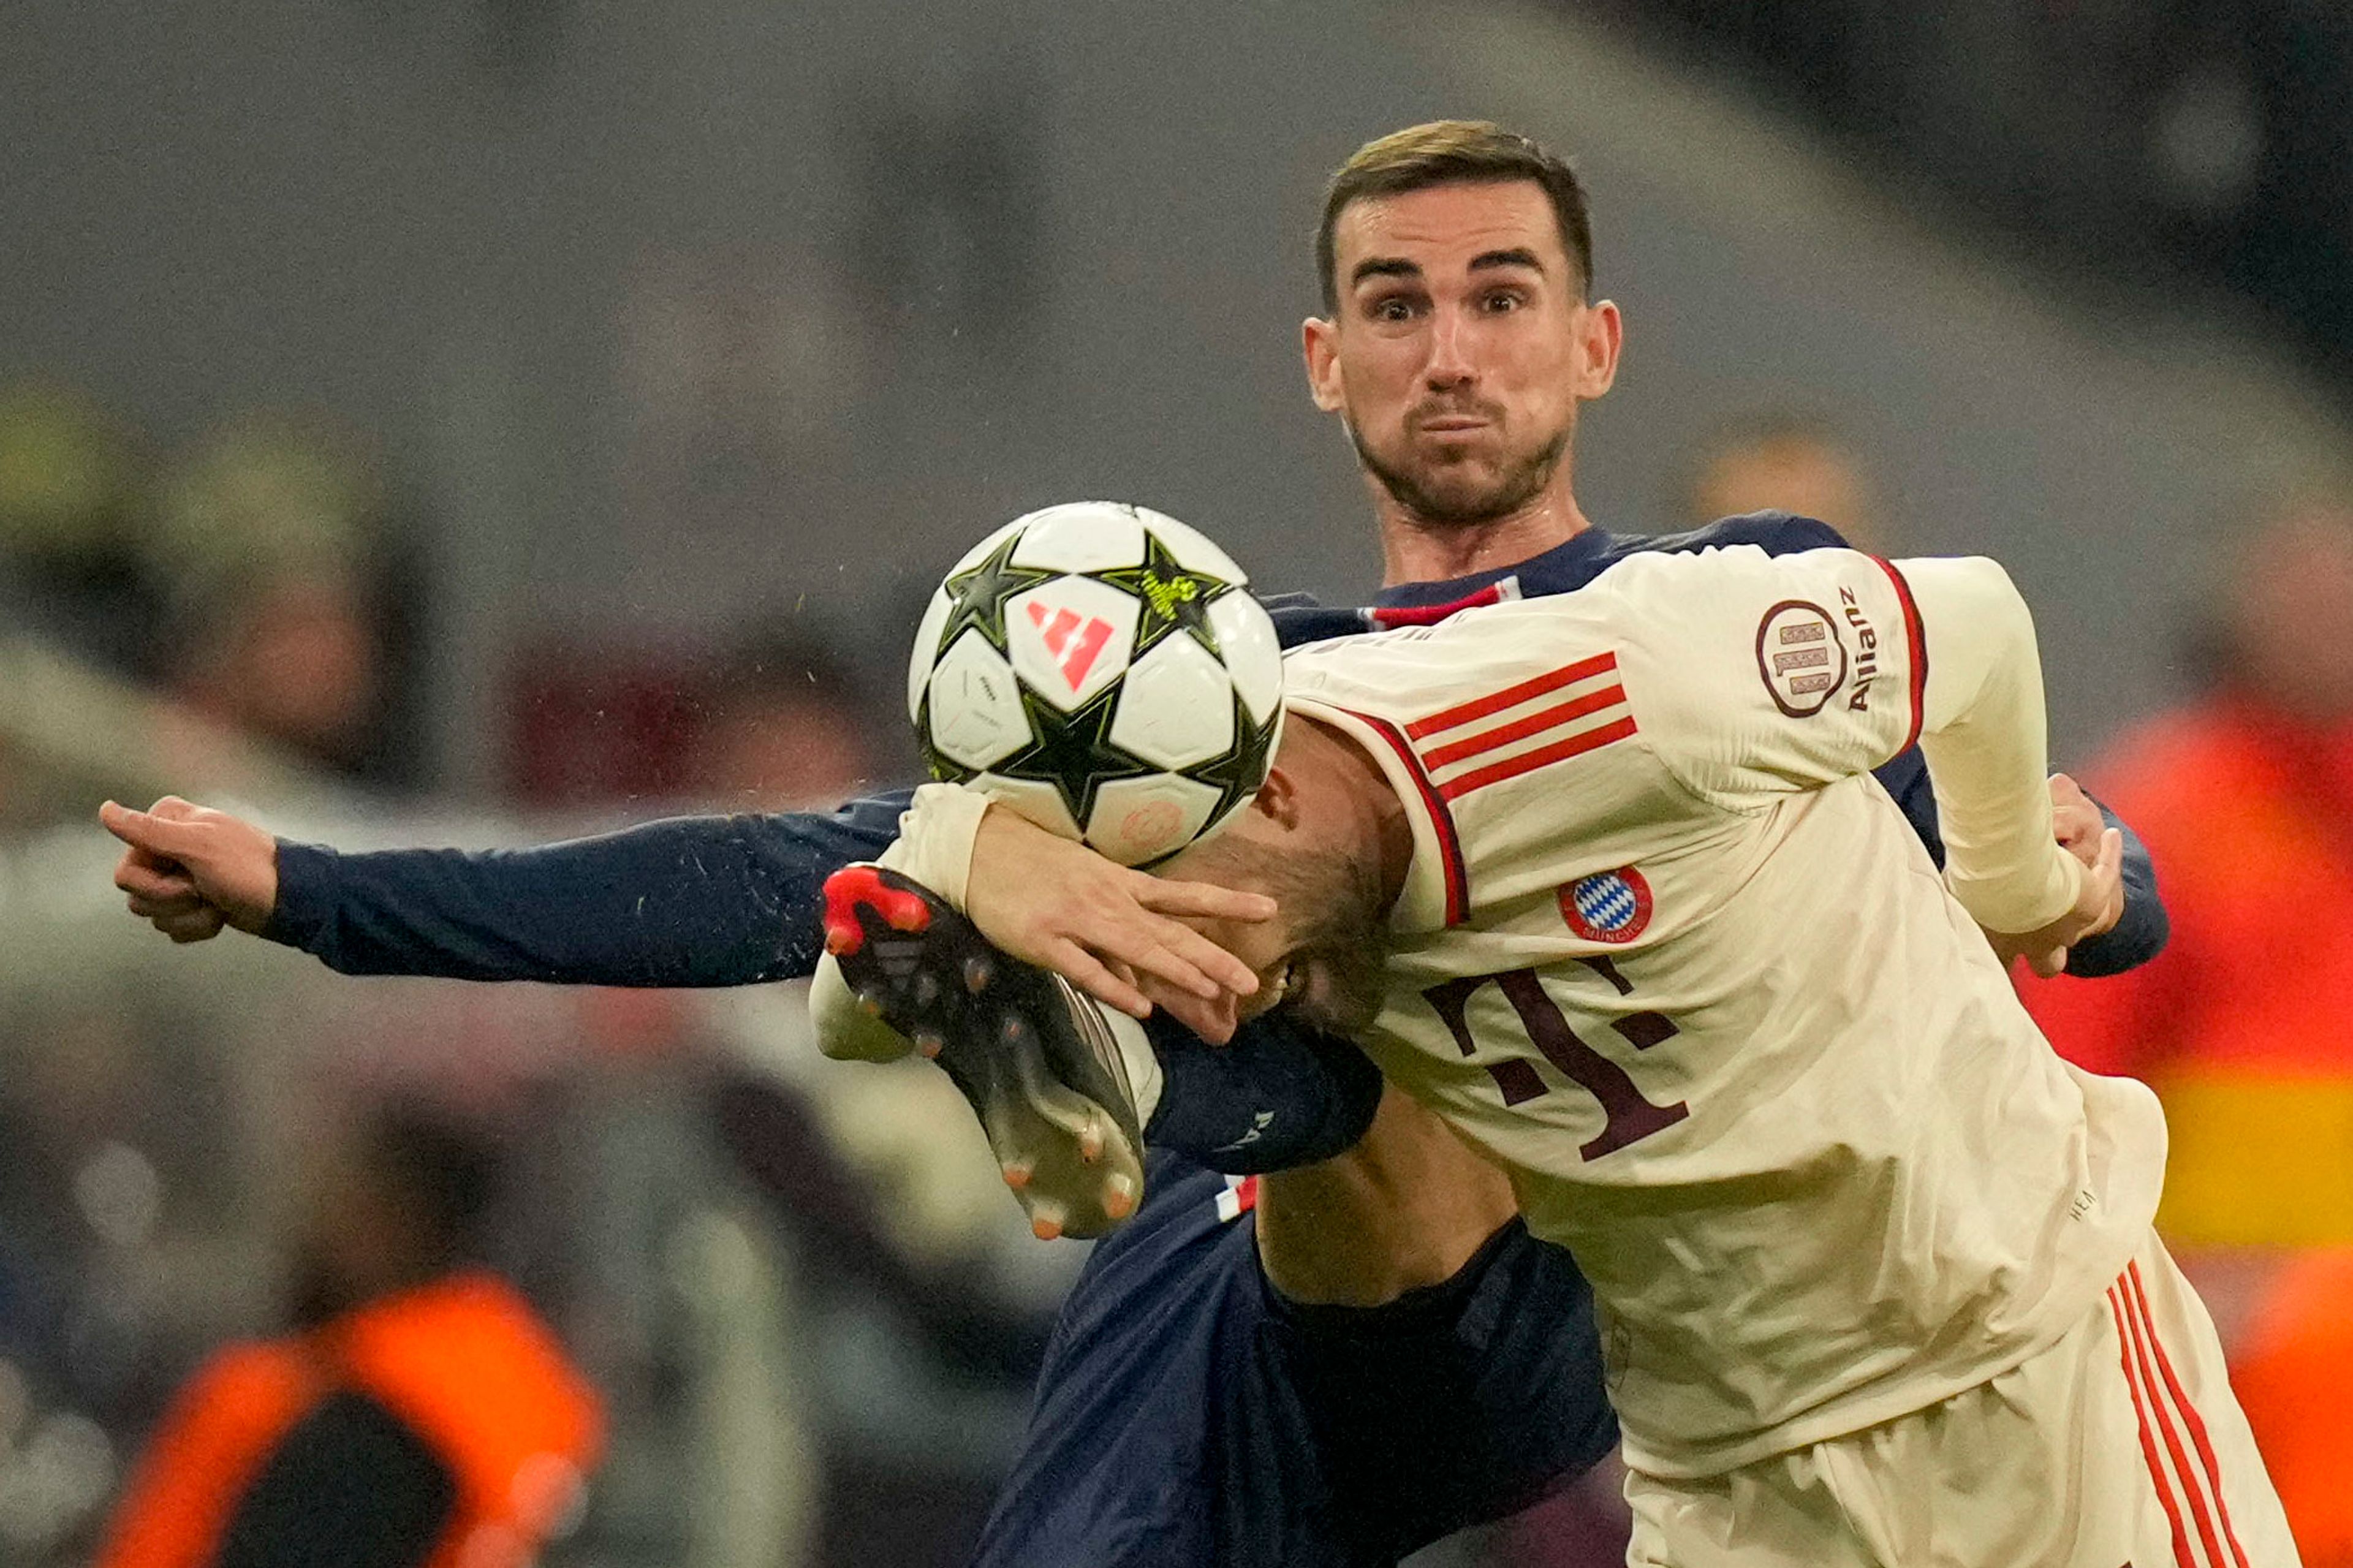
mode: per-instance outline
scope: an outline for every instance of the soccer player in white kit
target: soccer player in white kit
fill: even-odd
[[[2041,673],[2029,614],[2000,568],[1979,559],[1886,563],[1842,550],[1774,558],[1746,548],[1628,559],[1580,593],[1464,612],[1440,625],[1308,647],[1287,658],[1292,733],[1253,810],[1165,867],[1167,875],[1274,893],[1282,916],[1214,932],[1263,975],[1261,999],[1283,996],[1351,1029],[1383,1069],[1509,1173],[1530,1226],[1575,1251],[1602,1306],[1612,1394],[1624,1426],[1636,1564],[2056,1564],[2073,1568],[2273,1568],[2298,1561],[2280,1508],[2227,1384],[2212,1325],[2151,1231],[2166,1149],[2158,1102],[2137,1081],[2087,1076],[2058,1058],[2021,1009],[1983,933],[2064,931],[2086,871],[2052,840]],[[1941,877],[1870,770],[1916,739],[1930,760],[1949,858]]]

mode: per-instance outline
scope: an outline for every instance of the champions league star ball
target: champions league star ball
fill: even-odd
[[[1165,515],[1123,503],[1083,502],[1051,507],[1015,520],[976,545],[953,569],[927,608],[911,658],[908,706],[934,777],[972,784],[1038,824],[1131,867],[1159,860],[1211,831],[1249,803],[1265,779],[1282,727],[1282,669],[1276,632],[1237,564],[1199,532]]]

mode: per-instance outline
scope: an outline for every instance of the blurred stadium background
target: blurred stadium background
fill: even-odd
[[[179,792],[338,845],[523,842],[683,810],[823,805],[910,769],[894,690],[913,605],[980,530],[1049,500],[1129,497],[1207,528],[1268,584],[1356,598],[1377,572],[1353,465],[1301,387],[1296,325],[1316,299],[1307,240],[1324,175],[1366,137],[1441,114],[1497,118],[1576,156],[1594,195],[1599,288],[1628,310],[1626,372],[1579,443],[1584,504],[1606,527],[1656,531],[1757,504],[1818,511],[1893,552],[1989,552],[2039,610],[2060,760],[2147,815],[2187,965],[2209,953],[2247,1009],[2162,978],[2134,995],[2137,1037],[2082,1047],[2159,1079],[2200,1193],[2168,1210],[2252,1380],[2283,1385],[2280,1444],[2353,1474],[2346,1247],[2353,1236],[2353,13],[2328,0],[1698,0],[1038,6],[938,1],[21,0],[0,11],[0,1561],[81,1562],[171,1391],[212,1346],[282,1322],[315,1154],[361,1107],[420,1098],[495,1139],[508,1169],[491,1213],[500,1261],[558,1327],[607,1403],[608,1449],[549,1563],[763,1567],[958,1562],[1017,1438],[1028,1371],[1077,1249],[1030,1242],[942,1080],[815,1064],[795,994],[634,994],[338,980],[306,958],[243,940],[181,952],[121,914],[95,803]],[[1556,1521],[1433,1548],[1433,1565],[1609,1561]],[[2312,1563],[2353,1563],[2353,1524],[2299,1512]],[[2255,837],[2174,875],[2173,844],[2228,824]],[[2214,761],[2218,723],[2260,761]],[[2053,1032],[2102,1030],[2062,997]]]

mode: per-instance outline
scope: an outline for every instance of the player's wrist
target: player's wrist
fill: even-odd
[[[312,937],[332,921],[339,853],[332,847],[273,837],[269,843],[270,868],[267,881],[248,918],[233,918],[230,923],[265,940],[309,952]]]
[[[983,823],[992,803],[982,793],[956,784],[930,784],[918,788],[900,819],[900,837],[881,858],[881,862],[927,887],[960,912],[967,911],[972,862]]]
[[[265,837],[261,848],[259,873],[250,897],[223,909],[227,925],[252,935],[262,935],[269,930],[279,903],[280,883],[279,841],[273,837]]]
[[[2074,913],[2083,897],[2087,869],[2069,852],[2046,837],[2041,843],[2040,851],[2005,864],[1979,867],[1967,864],[1964,855],[1951,854],[1946,870],[1947,886],[1978,925],[1989,931],[2017,936],[2042,932]]]

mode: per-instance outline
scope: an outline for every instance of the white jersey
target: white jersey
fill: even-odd
[[[2153,1096],[2135,1082],[2091,1078],[2063,1064],[2031,1025],[1986,942],[1871,770],[1919,736],[1940,637],[1959,655],[1969,629],[1926,623],[1900,568],[1847,550],[1770,557],[1750,547],[1628,558],[1579,592],[1464,612],[1438,626],[1310,646],[1287,659],[1293,710],[1349,732],[1383,765],[1416,836],[1381,1014],[1364,1044],[1384,1070],[1510,1171],[1533,1230],[1574,1250],[1603,1309],[1605,1353],[1632,1465],[1663,1477],[1709,1474],[1916,1410],[2011,1368],[2079,1322],[2147,1236],[2161,1180],[2164,1127]],[[2040,675],[2032,686],[2032,786],[2041,789]]]

